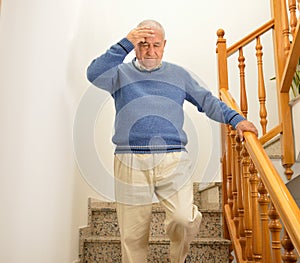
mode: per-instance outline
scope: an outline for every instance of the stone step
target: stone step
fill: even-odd
[[[117,263],[121,263],[121,249],[120,240],[117,236],[113,238],[93,236],[83,240],[84,246],[81,257],[81,263],[93,263],[97,262],[110,263],[110,262]],[[224,263],[229,261],[228,260],[230,241],[220,238],[211,239],[209,238],[197,238],[190,244],[190,251],[185,262],[190,263],[202,263],[200,262],[211,263],[220,262]],[[160,238],[150,238],[149,242],[148,263],[166,263],[170,262],[169,257],[169,247],[170,243],[168,239]]]
[[[111,203],[103,202],[92,200],[91,204],[89,208],[89,219],[90,235],[100,236],[107,237],[116,237],[120,236],[119,231],[117,220],[116,208],[115,203]],[[221,214],[221,210],[201,210],[202,216],[202,221],[200,227],[197,237],[222,237]],[[159,204],[153,204],[152,209],[152,219],[150,227],[150,237],[166,237],[165,229],[164,225],[165,215],[165,211],[163,207]]]
[[[195,238],[190,247],[190,253],[185,262],[228,262],[228,257],[230,241],[222,239],[221,204],[220,191],[221,193],[221,185],[217,183],[207,185],[201,188],[200,183],[194,183],[194,202],[199,208],[203,216],[201,226],[198,234]],[[80,229],[80,263],[109,262],[121,262],[120,237],[117,219],[115,202],[102,202],[96,199],[90,198],[88,208],[88,226],[84,227]],[[165,212],[163,208],[160,204],[153,204],[152,211],[152,218],[149,245],[149,251],[148,262],[155,263],[169,263],[169,240],[166,236],[164,226]]]
[[[199,208],[201,210],[205,209],[206,210],[222,210],[222,183],[220,182],[214,182],[210,183],[194,183],[194,202]]]

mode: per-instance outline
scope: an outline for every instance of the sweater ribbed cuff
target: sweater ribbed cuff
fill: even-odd
[[[242,121],[247,119],[244,118],[244,117],[239,114],[238,114],[232,118],[230,122],[230,126],[231,124],[235,129],[237,125],[237,124]]]
[[[126,38],[123,38],[122,40],[118,42],[119,45],[128,53],[129,53],[134,49],[134,45]]]

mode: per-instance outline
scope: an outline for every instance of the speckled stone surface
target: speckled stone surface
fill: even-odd
[[[203,185],[198,184],[194,184],[194,200],[195,204],[199,207],[200,210],[206,209],[204,210],[222,210],[222,197],[221,193],[222,185],[220,182],[216,182],[212,183]]]
[[[186,259],[186,263],[214,263],[218,262],[223,263],[228,262],[228,257],[229,249],[228,251],[229,242],[221,239],[195,239],[190,246],[190,252]],[[117,263],[121,263],[121,255],[120,240],[117,238],[113,239],[105,238],[91,238],[87,239],[84,251],[84,258],[82,263],[107,263],[112,262]],[[154,238],[149,241],[148,263],[170,263],[169,254],[169,247],[170,243],[168,239],[156,239]]]
[[[95,199],[89,199],[88,210],[88,226],[80,229],[80,248],[79,257],[81,263],[107,263],[112,262],[116,263],[121,262],[120,236],[117,221],[115,203],[111,203],[101,202]],[[194,192],[195,204],[198,205],[203,216],[201,226],[198,234],[195,238],[190,247],[190,253],[185,261],[190,263],[199,262],[227,262],[230,241],[221,238],[222,234],[221,213],[220,206],[220,184],[216,185],[210,189],[206,189],[199,191],[199,184],[194,184]],[[152,219],[150,233],[149,248],[148,263],[165,263],[169,262],[169,241],[166,235],[164,226],[165,212],[162,206],[154,203],[152,213]],[[218,196],[209,199],[209,191]],[[203,200],[207,197],[207,201]]]
[[[272,159],[281,159],[282,157],[281,150],[280,137],[276,136],[278,137],[276,137],[264,145],[264,149],[271,160]]]
[[[116,210],[113,203],[109,203],[109,207],[92,208],[91,222],[90,227],[90,234],[84,236],[92,235],[108,237],[109,236],[116,237],[120,236],[119,229],[117,222],[117,217]],[[221,237],[222,230],[221,227],[221,211],[217,210],[202,210],[202,220],[199,232],[198,237]],[[165,212],[163,208],[159,205],[155,204],[152,211],[152,220],[150,226],[150,236],[153,237],[159,237],[157,236],[165,237],[166,235],[164,223],[165,217]]]

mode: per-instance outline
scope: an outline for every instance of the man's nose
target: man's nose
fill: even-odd
[[[150,55],[154,55],[155,51],[154,47],[150,45],[147,51],[148,54]]]

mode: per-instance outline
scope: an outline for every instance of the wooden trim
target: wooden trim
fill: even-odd
[[[280,216],[285,227],[295,247],[299,254],[300,250],[300,211],[294,199],[287,188],[276,169],[267,155],[257,137],[253,133],[249,132],[244,133],[246,147],[257,169],[266,188],[269,193],[273,203]],[[240,112],[237,105],[232,97],[228,91],[221,89],[220,91],[220,95],[223,101],[230,107]]]
[[[226,44],[226,40],[224,37],[225,33],[223,29],[219,29],[217,32],[218,39],[217,42],[217,50],[216,50],[218,57],[218,78],[219,88],[223,88],[228,89],[228,75],[227,56],[226,51],[227,49]]]
[[[259,138],[260,143],[263,145],[272,139],[277,135],[281,133],[282,131],[282,126],[281,124],[277,126],[272,129],[266,133],[266,134]]]
[[[256,137],[253,133],[249,132],[245,132],[245,139],[246,147],[258,171],[265,186],[269,193],[273,203],[280,216],[283,223],[292,241],[294,246],[299,254],[300,250],[300,211],[294,199],[287,188],[274,166]]]
[[[224,207],[225,215],[225,219],[226,219],[229,232],[231,240],[232,241],[235,254],[237,262],[240,263],[247,263],[247,261],[243,260],[242,255],[242,251],[239,240],[236,237],[235,223],[234,222],[231,218],[230,206],[227,203]]]
[[[233,54],[237,51],[242,47],[245,46],[255,39],[259,36],[263,34],[274,27],[274,19],[272,19],[266,23],[242,39],[231,46],[227,49],[227,57],[231,56]]]
[[[226,89],[222,88],[219,91],[221,100],[225,103],[230,107],[242,115],[243,115],[243,114],[237,105],[236,101],[234,99],[231,95]]]
[[[285,66],[283,74],[281,83],[280,90],[281,93],[285,93],[289,92],[293,77],[299,60],[300,54],[300,34],[299,30],[300,24],[300,18],[299,20],[296,29],[295,33],[295,37],[293,40],[289,55]]]

